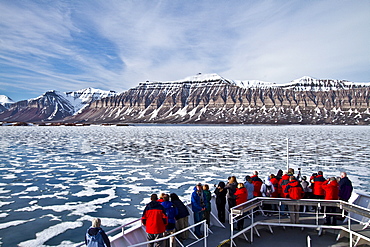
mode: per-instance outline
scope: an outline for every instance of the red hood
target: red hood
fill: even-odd
[[[299,184],[300,183],[296,180],[293,180],[289,182],[289,185],[294,186],[298,186]]]
[[[338,182],[336,181],[338,180],[332,180],[334,181],[330,181],[329,186],[339,186]]]

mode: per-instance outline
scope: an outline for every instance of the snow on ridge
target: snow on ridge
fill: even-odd
[[[257,80],[234,80],[233,82],[238,86],[244,88],[265,88],[270,87],[277,86],[277,84],[272,82],[268,82]]]
[[[370,83],[359,83],[351,82],[346,80],[330,79],[319,79],[308,76],[304,76],[302,77],[294,80],[288,83],[282,84],[279,85],[286,88],[293,88],[304,91],[310,90],[323,91],[327,91],[331,90],[349,88],[361,86],[370,86]]]
[[[100,98],[105,97],[112,96],[118,94],[114,91],[109,91],[98,89],[93,88],[89,87],[90,88],[87,88],[75,91],[65,92],[63,93],[68,97],[80,98],[83,101],[89,101],[95,96]]]
[[[70,102],[73,106],[75,110],[75,114],[81,111],[86,107],[93,101],[98,100],[102,98],[113,96],[117,94],[115,91],[108,91],[89,87],[89,88],[82,89],[77,91],[64,92],[63,94],[64,98]]]
[[[0,95],[0,104],[10,104],[15,103],[12,99],[5,95]]]
[[[61,98],[65,101],[68,102],[73,109],[74,114],[76,114],[86,107],[93,101],[106,97],[117,95],[118,94],[114,91],[109,91],[97,89],[89,87],[90,88],[87,88],[75,91],[63,92],[58,91],[54,90],[50,90],[48,91],[36,98],[29,99],[28,102],[37,100],[41,99],[50,93],[53,93]]]
[[[202,74],[200,73],[194,76],[191,76],[187,77],[184,79],[178,81],[184,82],[182,81],[197,82],[213,81],[220,80],[225,80],[224,78],[219,75],[214,73],[215,74]]]
[[[217,74],[203,74],[199,73],[199,74],[192,76],[190,76],[180,80],[170,81],[148,81],[139,83],[139,85],[153,86],[162,85],[170,85],[172,86],[181,85],[184,83],[207,83],[211,82],[220,81],[230,82],[232,80],[228,80],[224,78]]]

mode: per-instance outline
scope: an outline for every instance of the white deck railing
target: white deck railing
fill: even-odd
[[[279,198],[259,197],[237,206],[231,209],[230,219],[231,235],[231,245],[236,245],[233,239],[242,235],[248,241],[253,242],[254,231],[259,236],[257,226],[267,226],[273,234],[272,226],[308,228],[314,228],[319,230],[320,235],[323,229],[336,229],[340,230],[337,241],[343,232],[349,233],[349,246],[356,245],[359,241],[364,240],[370,242],[370,236],[363,230],[369,227],[370,219],[370,209],[354,204],[338,200],[316,200],[308,199],[294,200]],[[284,211],[280,210],[282,205],[299,205],[306,209],[310,207],[314,207],[316,211],[312,212],[304,210],[300,213],[300,224],[292,224],[286,217],[281,216],[282,213],[298,213],[296,212]],[[325,225],[323,220],[326,216],[325,207],[335,207],[339,210],[335,213],[331,213],[331,215],[340,216],[345,218],[346,225]],[[250,220],[250,225],[237,233],[234,233],[234,223],[243,218]],[[266,213],[272,213],[275,217],[254,217],[257,212],[263,215]],[[264,205],[271,205],[276,210],[263,210]],[[249,241],[246,232],[250,230],[250,239]],[[353,237],[356,237],[355,242]]]

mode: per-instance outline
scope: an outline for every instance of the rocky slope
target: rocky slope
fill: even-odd
[[[49,91],[35,99],[21,101],[11,104],[10,108],[0,112],[0,121],[17,122],[37,122],[58,121],[78,113],[81,110],[92,102],[101,98],[115,95],[116,93],[112,91],[106,91],[90,88],[72,92],[67,92]]]
[[[337,80],[319,80],[308,77],[304,77],[284,85],[251,81],[234,81],[223,78],[217,75],[198,75],[181,81],[169,82],[152,82],[140,83],[137,87],[115,96],[101,99],[93,102],[80,113],[71,117],[67,117],[64,121],[71,122],[104,123],[165,123],[218,124],[351,124],[368,125],[370,121],[369,103],[370,95],[370,89],[369,84],[359,84]]]

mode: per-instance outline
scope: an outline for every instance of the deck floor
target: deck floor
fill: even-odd
[[[254,246],[258,247],[275,246],[286,246],[286,245],[298,247],[308,247],[307,241],[308,235],[311,240],[311,246],[313,247],[317,246],[324,247],[345,247],[349,246],[349,241],[348,237],[341,237],[337,242],[336,239],[340,230],[330,229],[324,229],[320,236],[318,230],[313,228],[289,227],[276,226],[272,227],[273,232],[272,234],[267,226],[258,226],[257,230],[259,231],[260,237],[255,233],[253,235],[253,242],[251,242],[251,232],[247,231],[245,235],[248,241],[242,235],[233,240],[237,246]],[[218,247],[231,246],[228,240],[230,236],[230,226],[228,223],[225,228],[213,226],[211,228],[212,232],[207,239],[207,247]],[[267,217],[259,215],[259,218],[266,221],[273,220],[275,217]],[[305,221],[313,221],[312,217],[301,217],[301,224]],[[191,246],[199,247],[205,246],[204,241],[201,241]],[[182,243],[186,246],[191,243],[191,240],[187,240]],[[250,224],[250,222],[247,218],[244,225],[246,226]],[[281,220],[288,223],[289,219],[286,217]],[[338,224],[342,224],[342,221],[338,220]],[[369,242],[368,244],[357,246],[369,246]]]

